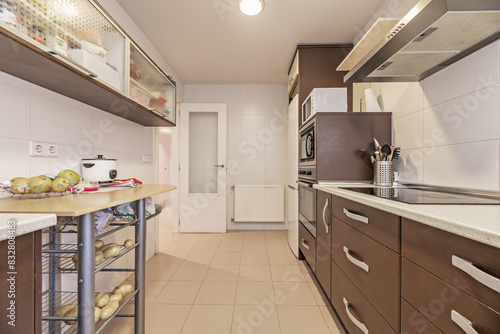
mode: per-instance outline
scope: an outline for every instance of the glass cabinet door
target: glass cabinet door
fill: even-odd
[[[126,51],[126,37],[104,14],[96,4],[88,0],[0,0],[0,4],[2,12],[2,28],[17,29],[18,35],[47,51],[57,54],[76,63],[88,71],[90,76],[94,77],[110,87],[123,93],[125,89]]]
[[[175,124],[175,84],[167,77],[151,62],[146,57],[132,42],[130,45],[130,83],[129,92],[130,98],[142,105],[155,112]]]

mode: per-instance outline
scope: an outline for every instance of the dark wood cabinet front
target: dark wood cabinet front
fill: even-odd
[[[332,218],[331,213],[331,195],[325,192],[317,191],[317,202],[316,225],[317,223],[316,232],[317,233],[316,240],[316,276],[324,291],[328,297],[330,297],[331,275],[331,239],[332,231],[331,222]]]
[[[444,334],[436,328],[433,324],[424,317],[414,308],[403,299],[401,302],[401,333],[404,334]]]
[[[312,234],[299,222],[299,248],[301,253],[302,253],[314,273],[316,270],[316,240]]]

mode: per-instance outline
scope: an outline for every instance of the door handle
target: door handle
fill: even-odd
[[[325,227],[327,235],[329,232],[329,227],[326,222],[326,218],[325,216],[327,207],[328,209],[329,203],[329,198],[326,198],[325,207],[324,205],[323,212],[323,220]]]
[[[478,334],[478,333],[474,328],[472,322],[471,322],[466,318],[459,313],[454,310],[452,310],[451,314],[451,318],[453,322],[459,326],[466,334]]]
[[[466,260],[452,254],[452,265],[456,267],[469,275],[477,281],[482,284],[497,292],[500,292],[500,279],[490,275],[476,267],[472,262]]]
[[[369,224],[369,218],[361,215],[356,214],[350,211],[345,208],[343,208],[343,213],[348,217],[354,220],[367,224]]]
[[[345,297],[343,297],[343,302],[345,306],[345,310],[349,318],[353,323],[356,326],[365,334],[369,334],[369,330],[368,329],[364,324],[354,317],[354,315],[350,312],[349,307],[349,303]]]
[[[224,168],[224,164],[217,164],[219,165],[214,165],[214,167],[219,168]]]
[[[294,187],[290,185],[288,185],[288,188],[292,190],[299,190]]]
[[[356,259],[350,254],[350,250],[345,246],[344,245],[343,249],[346,256],[349,261],[360,268],[367,272],[369,272],[369,267],[366,263]]]

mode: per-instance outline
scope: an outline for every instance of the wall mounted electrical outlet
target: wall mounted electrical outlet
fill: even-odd
[[[35,157],[44,157],[46,153],[46,147],[45,143],[34,141],[30,141],[29,144],[29,152],[30,156]]]
[[[58,157],[59,155],[59,147],[57,144],[47,143],[46,146],[46,156],[49,157]]]

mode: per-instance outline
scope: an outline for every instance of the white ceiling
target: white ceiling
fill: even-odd
[[[265,9],[259,16],[249,17],[242,14],[236,9],[236,0],[116,0],[155,46],[167,62],[187,84],[216,83],[236,83],[285,84],[287,80],[287,73],[297,45],[307,44],[352,43],[354,39],[372,18],[385,0],[265,0]]]

